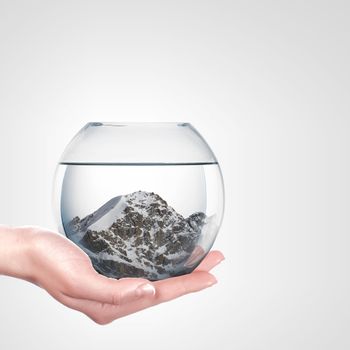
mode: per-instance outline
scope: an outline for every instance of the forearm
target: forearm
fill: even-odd
[[[0,225],[0,275],[6,275],[29,280],[31,279],[30,266],[30,234],[27,234],[24,229],[2,225]]]

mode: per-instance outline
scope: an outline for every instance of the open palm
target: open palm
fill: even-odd
[[[29,281],[43,288],[52,296],[66,306],[82,312],[99,324],[107,324],[116,319],[163,302],[169,301],[183,295],[201,290],[216,283],[215,277],[208,272],[225,258],[220,251],[211,251],[197,268],[190,274],[153,282],[142,278],[123,278],[118,280],[100,275],[95,271],[89,258],[84,252],[68,239],[54,232],[36,227],[27,228],[31,235],[31,261],[33,273]]]

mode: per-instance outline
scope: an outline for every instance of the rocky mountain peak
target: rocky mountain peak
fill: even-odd
[[[75,217],[67,226],[68,236],[85,250],[90,257],[96,270],[105,275],[118,278],[127,277],[143,277],[152,280],[160,279],[178,275],[186,270],[185,264],[195,247],[206,219],[206,215],[201,212],[197,212],[185,218],[168,205],[166,201],[154,192],[138,191],[126,195],[114,197],[92,213],[83,218]]]

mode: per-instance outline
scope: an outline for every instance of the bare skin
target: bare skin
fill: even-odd
[[[217,282],[215,278],[209,271],[225,258],[220,251],[211,251],[196,269],[190,274],[154,282],[141,278],[123,278],[118,280],[98,274],[94,269],[89,258],[84,252],[68,239],[54,232],[39,227],[31,226],[14,227],[0,226],[0,275],[6,275],[26,280],[44,289],[53,297],[61,303],[68,307],[79,311],[85,314],[98,324],[107,324],[117,319],[155,305],[172,300],[186,294],[196,292],[211,286]]]

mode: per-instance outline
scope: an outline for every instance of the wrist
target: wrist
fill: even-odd
[[[0,228],[0,275],[5,275],[28,280],[32,280],[31,257],[31,252],[32,246],[30,243],[32,236],[32,229],[25,227],[13,227],[1,225]]]

